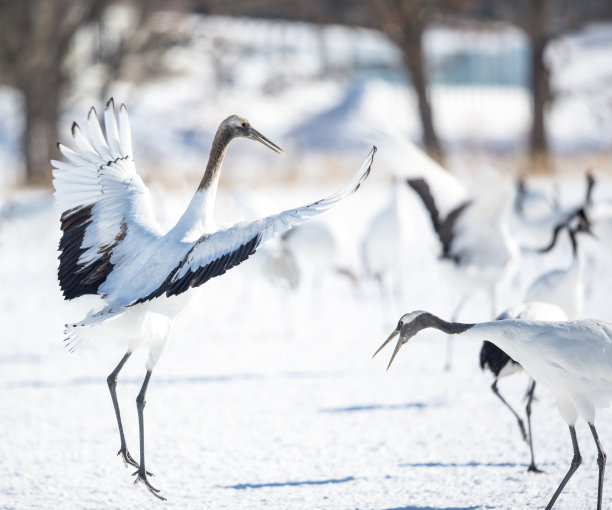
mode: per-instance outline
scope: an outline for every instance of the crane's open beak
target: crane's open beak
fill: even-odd
[[[283,150],[263,135],[253,128],[250,128],[250,134],[248,137],[254,140],[258,141],[267,147],[279,154],[283,154]]]
[[[396,356],[404,342],[399,328],[396,328],[389,336],[386,340],[377,350],[372,357],[376,356],[395,336],[400,335],[398,339],[397,343],[391,358],[387,367],[387,371],[389,369]]]

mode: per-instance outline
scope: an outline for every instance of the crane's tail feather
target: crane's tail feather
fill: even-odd
[[[117,317],[125,312],[127,308],[122,306],[109,305],[98,311],[91,310],[83,320],[76,322],[66,324],[64,332],[65,336],[64,341],[66,346],[70,352],[74,352],[80,343],[84,340],[92,336],[93,332],[91,328],[111,318]]]

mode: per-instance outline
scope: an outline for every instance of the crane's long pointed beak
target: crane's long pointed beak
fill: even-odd
[[[400,330],[396,328],[389,336],[386,340],[377,350],[373,355],[372,358],[373,358],[390,342],[395,336],[399,334]]]
[[[386,370],[389,370],[390,367],[400,349],[403,344],[403,340],[401,336],[402,335],[400,335],[393,353]]]
[[[251,137],[254,140],[258,141],[267,147],[281,155],[284,151],[278,146],[256,130],[252,128],[250,130]]]

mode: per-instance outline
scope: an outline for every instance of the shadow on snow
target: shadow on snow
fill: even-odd
[[[384,509],[381,510],[475,510],[480,507],[471,506],[469,507],[432,507],[408,506],[403,507],[396,507]]]
[[[519,467],[526,466],[526,464],[507,462],[482,462],[472,461],[470,462],[439,462],[405,463],[399,464],[399,467],[447,467],[451,468],[472,467]]]
[[[241,490],[267,488],[284,487],[320,485],[345,483],[357,480],[352,475],[344,478],[338,479],[310,480],[298,481],[274,482],[255,484],[246,483],[219,487],[223,488]]]
[[[428,407],[433,407],[429,404],[418,402],[407,402],[409,403],[397,404],[378,404],[362,405],[345,407],[320,409],[319,412],[326,413],[347,413],[368,411],[389,410],[419,409],[421,409]]]

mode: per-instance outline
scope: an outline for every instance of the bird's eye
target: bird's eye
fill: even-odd
[[[244,128],[248,127],[247,126],[246,122],[242,122],[241,126]]]

